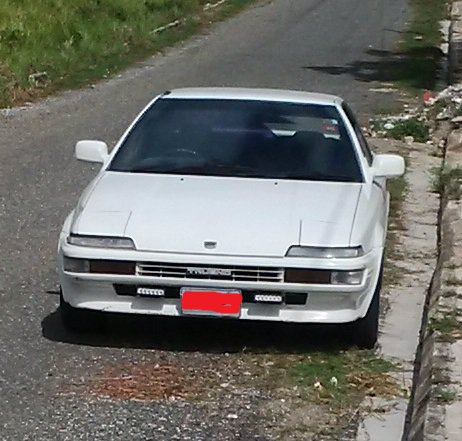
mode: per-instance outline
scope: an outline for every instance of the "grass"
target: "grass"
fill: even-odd
[[[396,247],[399,242],[399,238],[396,230],[403,230],[404,226],[401,219],[402,208],[405,198],[408,186],[405,175],[388,181],[387,186],[390,193],[390,224],[393,224],[393,229],[389,228],[387,235],[387,242],[385,252],[384,285],[389,285],[396,284],[399,280],[402,274],[402,270],[392,263],[392,261],[400,259],[401,257],[396,248]]]
[[[430,327],[431,331],[439,333],[438,340],[449,342],[453,342],[461,338],[462,338],[462,323],[458,320],[456,311],[439,317],[435,317],[431,319],[430,323]]]
[[[333,402],[341,406],[349,406],[354,402],[366,395],[382,395],[390,393],[396,393],[396,384],[387,373],[393,368],[393,364],[376,356],[373,352],[367,351],[351,350],[346,352],[332,353],[314,353],[309,356],[308,360],[297,363],[288,369],[287,374],[292,383],[303,387],[312,399],[316,399],[322,402]]]
[[[392,220],[396,223],[400,218],[403,203],[407,192],[408,186],[407,181],[405,176],[402,176],[388,181],[387,185],[390,196],[390,216]]]
[[[230,0],[219,7],[203,11],[206,0],[42,0],[1,0],[0,5],[0,107],[20,102],[64,88],[74,87],[108,76],[137,61],[196,32],[200,27],[214,19],[220,19],[249,3],[253,0]],[[157,28],[178,19],[183,20],[181,25],[159,33],[152,32]]]
[[[290,415],[294,417],[286,421],[286,412],[277,428],[275,439],[319,439],[327,436],[331,439],[339,439],[344,428],[349,426],[357,414],[365,396],[379,396],[385,398],[402,396],[404,391],[400,389],[392,375],[398,369],[396,365],[379,357],[374,351],[360,350],[353,348],[342,350],[330,348],[321,352],[315,351],[305,354],[292,354],[282,353],[265,355],[272,365],[259,373],[253,380],[258,383],[273,396],[276,401],[294,401],[297,407],[291,408]]]
[[[434,89],[435,82],[441,59],[443,55],[440,49],[440,45],[442,41],[442,36],[440,31],[439,22],[447,17],[447,10],[448,0],[411,0],[412,14],[412,19],[411,24],[406,33],[402,42],[401,48],[405,58],[401,66],[400,79],[401,85],[408,89],[414,90],[427,89]]]

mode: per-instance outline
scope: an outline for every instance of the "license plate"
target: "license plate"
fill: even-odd
[[[200,315],[226,317],[239,317],[241,309],[242,299],[242,293],[237,290],[221,290],[209,289],[183,288],[181,291],[181,303],[182,313],[188,315]]]

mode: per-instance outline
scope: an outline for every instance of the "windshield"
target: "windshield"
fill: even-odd
[[[362,177],[354,149],[343,122],[335,106],[242,100],[204,99],[182,99],[164,98],[155,102],[135,125],[110,164],[109,170],[123,172],[243,177],[350,182],[362,182]]]

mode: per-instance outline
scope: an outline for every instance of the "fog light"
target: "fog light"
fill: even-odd
[[[331,283],[335,285],[359,285],[362,283],[364,271],[362,270],[357,270],[355,271],[333,271],[331,274]]]
[[[137,290],[137,295],[147,297],[164,297],[165,295],[165,290],[163,289],[152,288],[144,287],[138,287]]]
[[[283,299],[282,295],[256,294],[254,297],[255,302],[270,303],[282,303]]]
[[[90,270],[90,264],[88,260],[71,258],[64,256],[63,259],[63,267],[64,271],[68,272],[79,273],[88,273]]]

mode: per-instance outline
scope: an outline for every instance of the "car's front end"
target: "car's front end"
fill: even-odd
[[[75,308],[112,312],[174,316],[198,314],[183,310],[181,296],[185,289],[240,293],[243,297],[238,319],[312,323],[338,323],[353,322],[366,314],[378,281],[383,251],[380,247],[365,252],[361,247],[344,248],[317,248],[287,247],[287,255],[279,257],[245,256],[231,256],[210,254],[161,253],[135,250],[127,245],[133,242],[128,238],[124,248],[104,248],[105,244],[114,245],[114,238],[74,236],[64,231],[61,238],[59,258],[60,277],[64,300]],[[227,316],[212,309],[198,313],[212,316]],[[119,245],[124,241],[118,240]]]

